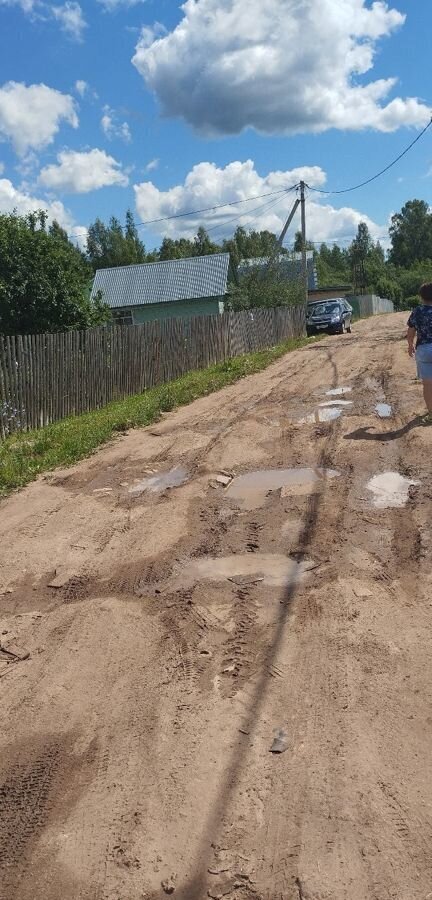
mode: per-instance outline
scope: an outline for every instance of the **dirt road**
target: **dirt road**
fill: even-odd
[[[421,900],[432,897],[432,707],[431,430],[419,427],[420,390],[401,338],[405,317],[398,315],[360,323],[351,336],[333,337],[283,358],[265,372],[166,416],[157,427],[133,432],[75,468],[46,477],[1,504],[0,595],[0,897],[5,900],[157,900],[171,893],[182,900],[226,897],[230,900]],[[266,469],[297,470],[245,479],[238,476]]]

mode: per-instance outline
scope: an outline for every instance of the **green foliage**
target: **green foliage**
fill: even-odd
[[[294,245],[293,248],[294,252],[298,253],[302,252],[303,244],[302,231],[297,231],[295,235]],[[314,245],[310,242],[306,240],[306,251],[314,251]]]
[[[415,308],[420,305],[420,298],[418,294],[417,295],[410,297],[403,298],[398,305],[399,310],[411,310]]]
[[[432,282],[432,259],[422,262],[418,262],[412,265],[410,268],[398,271],[398,279],[402,292],[404,298],[418,295],[419,288],[423,282]]]
[[[104,322],[107,318],[107,312],[99,297],[93,304],[88,297],[91,272],[85,258],[78,248],[70,242],[65,231],[56,222],[47,230],[47,217],[45,212],[40,211],[26,216],[19,216],[13,213],[0,215],[0,333],[13,334],[64,331],[74,328],[84,328]]]
[[[265,269],[258,267],[250,271],[247,275],[242,277],[240,284],[231,288],[229,296],[228,305],[232,310],[251,309],[262,307],[290,306],[304,302],[304,290],[300,279],[292,281],[286,278],[280,268],[275,264]]]
[[[94,272],[101,268],[108,268],[146,262],[146,253],[144,245],[139,238],[132,213],[129,209],[126,214],[124,230],[116,217],[112,217],[107,226],[98,218],[89,226],[87,242],[87,256]]]
[[[188,239],[183,238],[176,240],[169,238],[164,238],[161,245],[160,250],[156,254],[157,259],[162,260],[170,260],[184,258],[191,258],[194,254],[194,247],[193,242]]]
[[[415,199],[406,203],[400,212],[392,216],[391,225],[389,231],[392,246],[389,257],[390,261],[399,267],[409,268],[417,263],[432,260],[432,215],[428,204],[424,201]]]
[[[351,285],[351,270],[348,252],[346,249],[342,249],[337,245],[330,247],[324,243],[320,247],[319,251],[315,256],[315,262],[318,278],[318,282],[321,287],[333,286],[335,287]]]
[[[33,481],[39,474],[59,466],[72,465],[93,452],[117,433],[135,427],[146,426],[158,420],[163,412],[191,402],[233,383],[246,376],[259,372],[286,353],[310,343],[314,340],[302,338],[289,340],[268,350],[248,354],[228,360],[201,371],[192,372],[173,382],[109,405],[102,409],[56,423],[38,431],[12,435],[0,444],[0,496]]]
[[[244,227],[239,226],[231,239],[223,241],[221,249],[225,252],[230,252],[232,264],[236,268],[242,260],[261,258],[269,258],[275,255],[279,252],[278,240],[275,234],[267,230],[261,231],[251,230],[247,231]]]

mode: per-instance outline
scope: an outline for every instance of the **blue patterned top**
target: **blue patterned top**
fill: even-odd
[[[414,328],[417,333],[417,346],[432,343],[432,305],[421,305],[414,309],[411,314],[408,321],[408,327]]]

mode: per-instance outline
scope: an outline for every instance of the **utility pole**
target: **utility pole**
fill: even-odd
[[[302,279],[305,295],[305,302],[308,303],[308,295],[309,291],[308,280],[307,254],[306,235],[306,223],[305,200],[305,185],[304,181],[300,181],[301,221],[302,248],[301,252],[302,256],[301,265],[302,275]]]
[[[282,248],[283,242],[289,227],[300,204],[300,200],[297,198],[282,231],[278,240],[279,248]]]

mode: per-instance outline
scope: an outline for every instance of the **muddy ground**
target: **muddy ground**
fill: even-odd
[[[265,372],[164,417],[160,425],[126,435],[77,467],[47,476],[0,504],[0,876],[0,898],[7,900],[158,900],[170,894],[182,900],[226,897],[231,900],[417,900],[432,897],[432,707],[431,430],[419,427],[422,399],[402,338],[405,316],[396,315],[357,324],[351,336],[333,337],[285,357]],[[234,480],[252,470],[308,469],[269,480]],[[379,418],[377,403],[392,405],[390,418]],[[371,482],[388,471],[402,476]]]

